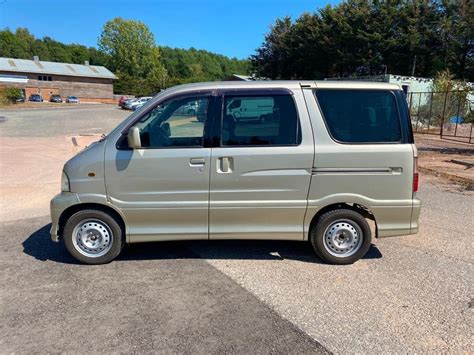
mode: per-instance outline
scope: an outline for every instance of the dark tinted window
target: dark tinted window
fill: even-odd
[[[401,132],[399,116],[395,97],[392,92],[377,90],[331,90],[317,90],[316,95],[328,128],[333,138],[341,142],[354,143],[364,143],[397,142],[401,141]]]
[[[226,96],[224,104],[224,110],[222,126],[222,144],[228,146],[247,146],[270,145],[294,145],[299,144],[299,127],[297,113],[292,97],[289,95],[266,95],[264,96]]]

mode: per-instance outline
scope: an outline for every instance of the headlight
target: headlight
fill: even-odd
[[[62,171],[61,182],[61,191],[64,192],[70,192],[70,184],[69,179],[67,175],[64,171]]]

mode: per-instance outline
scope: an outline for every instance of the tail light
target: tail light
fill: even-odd
[[[418,191],[419,184],[419,180],[418,163],[418,159],[416,156],[414,159],[414,166],[413,183],[413,191],[414,193]]]

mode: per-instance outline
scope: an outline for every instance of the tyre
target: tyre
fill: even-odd
[[[93,209],[88,209],[79,211],[72,215],[67,221],[64,228],[63,238],[67,249],[72,256],[79,261],[88,264],[102,264],[110,262],[118,256],[125,245],[124,236],[124,232],[119,222],[112,216],[104,211]]]
[[[310,241],[317,255],[326,262],[339,265],[351,264],[363,257],[367,252],[371,245],[371,230],[365,218],[359,213],[353,210],[347,209],[337,209],[325,213],[318,217],[315,223],[310,230]]]

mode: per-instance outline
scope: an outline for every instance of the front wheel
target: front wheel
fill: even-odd
[[[337,209],[325,213],[321,215],[311,229],[310,234],[310,241],[317,255],[326,262],[333,264],[351,264],[363,257],[369,249],[371,244],[371,230],[365,218],[357,212],[349,209]]]
[[[88,209],[79,211],[72,215],[66,222],[63,235],[66,248],[72,256],[81,262],[88,264],[102,264],[110,262],[118,256],[123,248],[124,244],[124,233],[118,221],[112,216],[104,211],[92,209]]]

